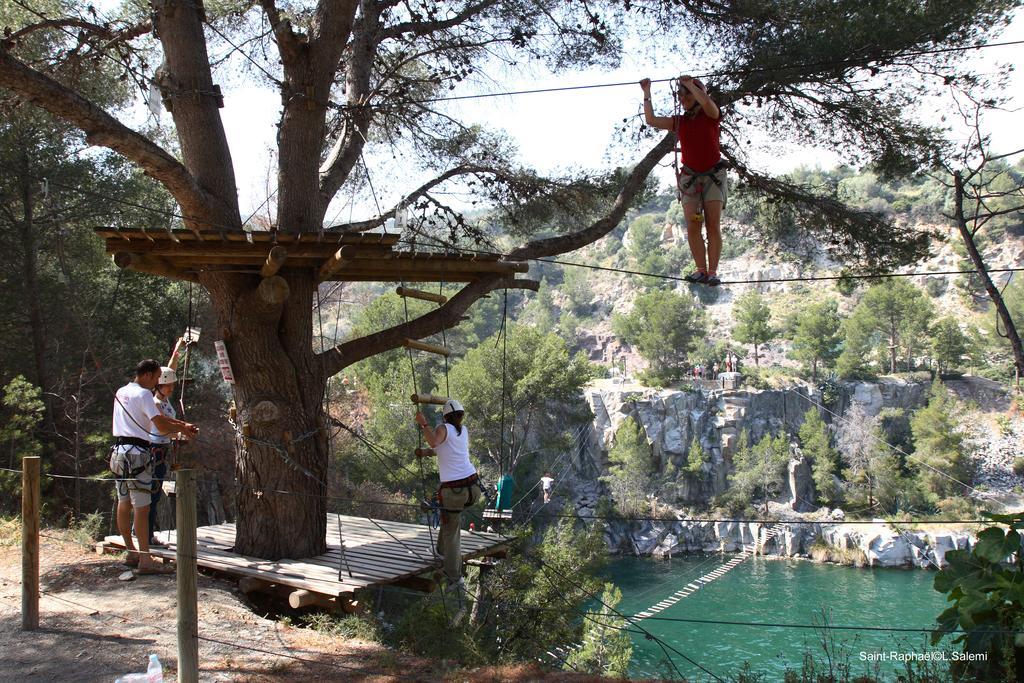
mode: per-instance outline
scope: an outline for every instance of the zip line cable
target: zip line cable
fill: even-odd
[[[1008,523],[988,519],[942,519],[897,521],[851,520],[829,520],[741,518],[666,517],[644,516],[587,515],[539,512],[532,516],[543,518],[574,519],[585,521],[688,523],[747,523],[765,525],[779,524],[788,525],[817,525],[850,526],[900,524],[919,525],[941,525],[962,524],[1000,526]],[[330,501],[389,507],[419,508],[421,504],[338,496],[274,489],[263,489],[263,493],[271,493],[321,499]],[[55,479],[112,483],[120,481],[117,477],[95,476],[79,476],[44,473],[40,476]],[[0,472],[20,475],[22,470],[0,467]],[[208,483],[219,483],[215,478],[201,481]],[[409,471],[414,477],[416,472]]]
[[[633,628],[617,626],[596,620],[595,615],[607,618],[611,614],[587,612],[569,603],[569,607],[580,614],[586,620],[592,621],[600,626],[637,635],[642,635],[647,639],[655,642],[664,652],[668,661],[679,677],[683,677],[669,652],[671,650],[686,660],[691,665],[718,681],[724,681],[713,672],[702,666],[683,652],[637,625],[632,618],[604,602],[602,598],[576,584],[541,558],[524,549],[525,554],[534,556],[541,566],[542,573],[555,572],[560,578],[601,604],[623,620],[625,624],[630,624]],[[920,629],[890,629],[892,630],[920,632],[926,630]],[[764,624],[763,628],[785,628],[780,625]],[[669,617],[659,617],[654,621],[676,621]],[[865,630],[891,630],[880,627],[873,627]],[[857,630],[857,627],[845,627],[841,630]],[[800,628],[816,628],[815,625],[806,625]],[[752,623],[735,623],[739,625],[755,625]],[[510,541],[514,544],[522,540],[511,539]],[[567,598],[559,593],[559,597],[568,602]],[[556,586],[549,578],[549,584]],[[54,538],[54,540],[63,541],[67,540]],[[707,623],[716,623],[708,619]],[[726,625],[730,623],[720,622]],[[677,620],[683,622],[687,620]]]
[[[883,61],[890,62],[894,60],[938,54],[946,54],[1020,45],[1024,44],[1024,40],[1015,40],[931,49],[898,51],[894,54],[875,58],[833,60],[814,62],[784,64],[777,66],[756,67],[748,69],[724,69],[698,74],[694,77],[707,78],[719,76],[742,76],[755,73],[768,73],[788,69],[810,69],[836,67],[869,68],[870,62]],[[371,104],[345,104],[327,103],[336,109],[384,108],[410,104],[424,104],[489,98],[587,90],[614,87],[635,86],[639,81],[627,81],[527,89],[488,93],[479,93],[419,99],[379,105]],[[203,21],[216,34],[255,66],[274,83],[281,84],[280,80],[247,54],[209,21]],[[45,15],[24,4],[19,0],[12,0],[16,4],[44,20],[48,19]],[[99,52],[135,73],[134,69],[112,57],[104,49],[94,48]],[[652,80],[652,83],[676,81],[677,76]],[[76,40],[76,35],[64,27],[57,27]],[[142,74],[141,79],[152,84],[152,79]]]
[[[862,273],[845,273],[837,275],[819,276],[815,275],[753,279],[723,280],[721,285],[744,284],[769,284],[774,283],[836,281],[855,279],[869,280],[906,277],[971,275],[981,273],[980,269],[956,270]],[[682,276],[676,276],[542,257],[530,257],[523,260],[623,274],[690,283]],[[184,219],[182,215],[167,210],[106,196],[81,188],[50,181],[52,185],[83,194],[103,198],[104,200],[148,211],[171,218]],[[436,238],[426,235],[436,242],[438,246],[443,246],[459,254],[475,254],[507,258],[508,254],[459,246],[446,243]],[[985,268],[986,273],[1009,273],[1024,272],[1024,267]],[[400,243],[412,245],[420,244],[412,240],[399,240]]]
[[[568,86],[559,86],[488,93],[480,93],[402,101],[398,103],[372,104],[344,104],[335,106],[342,109],[372,108],[383,109],[400,105],[472,100],[488,98],[586,90],[616,87],[637,86],[638,80]],[[698,78],[709,78],[717,76],[741,76],[757,73],[769,73],[789,69],[806,69],[842,66],[862,68],[870,68],[861,60],[848,59],[807,63],[786,64],[773,67],[758,67],[744,70],[738,69],[713,71],[694,75]],[[889,56],[876,58],[868,61],[890,61],[903,58],[948,53],[963,52],[991,48],[1013,46],[1024,44],[1024,40],[1016,40],[957,47],[939,48],[927,50],[907,51]],[[651,83],[674,82],[679,77],[652,79]]]
[[[645,617],[644,621],[659,621],[673,623],[686,623],[772,629],[780,629],[784,628],[795,629],[880,632],[906,633],[937,632],[951,634],[967,632],[960,628],[949,629],[938,626],[933,628],[921,627],[863,625],[845,625],[785,622],[761,622],[662,616]],[[41,532],[40,537],[62,543],[78,543],[72,539]],[[1001,629],[991,632],[1012,635],[1024,634],[1024,630]],[[407,593],[411,595],[422,596],[420,592],[389,585],[389,589]],[[536,611],[555,611],[560,612],[564,610],[537,606],[527,608]],[[627,616],[628,621],[634,619]],[[598,614],[591,612],[587,614]]]
[[[372,180],[369,167],[365,160],[362,149],[360,147],[360,157],[375,206],[379,215],[383,215]],[[441,556],[438,550],[439,537],[435,539],[433,526],[428,518],[426,526],[428,530],[432,563],[437,562]],[[433,500],[428,494],[426,471],[421,457],[417,459],[423,501],[428,504]],[[412,346],[407,346],[406,350],[410,368],[410,373],[414,396],[419,394],[416,370]],[[402,297],[405,324],[409,325],[410,317],[408,297]],[[441,601],[446,620],[451,620],[444,588],[442,588]],[[416,428],[418,448],[422,448],[423,440],[423,430],[418,424]],[[414,404],[415,411],[419,415],[419,404]],[[404,276],[401,281],[401,287],[405,288]],[[442,498],[438,488],[437,499]],[[388,234],[385,223],[384,228],[384,234]],[[365,145],[367,141],[360,131]],[[437,536],[441,536],[439,527]]]

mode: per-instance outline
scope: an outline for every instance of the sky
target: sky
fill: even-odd
[[[624,118],[638,114],[642,95],[637,83],[642,77],[667,78],[687,72],[700,74],[700,68],[679,55],[665,54],[654,64],[629,56],[618,69],[593,70],[553,75],[542,72],[510,74],[499,68],[488,73],[489,83],[463,83],[453,94],[457,95],[552,87],[625,82],[631,85],[562,92],[497,97],[449,103],[449,111],[465,122],[503,130],[517,143],[522,164],[549,173],[574,168],[601,170],[630,164],[644,152],[643,148],[609,150],[609,141]],[[243,218],[257,209],[273,190],[275,135],[281,100],[276,90],[252,76],[245,78],[215,73],[225,95],[225,107],[221,110],[233,156]],[[752,159],[756,166],[779,174],[802,165],[830,168],[842,161],[828,150],[774,146],[755,130],[749,132],[754,141]],[[423,182],[424,178],[409,175],[402,163],[387,156],[368,154],[371,180],[385,211],[405,192]],[[994,150],[1002,152],[1024,148],[1024,133],[1019,112],[1004,112],[990,115],[984,125],[992,133]],[[370,196],[351,197],[343,191],[327,212],[328,224],[367,217],[376,213]],[[991,71],[995,63],[1019,63],[1024,46],[988,48],[974,53],[973,63],[979,71]],[[1024,13],[1018,16],[996,41],[1024,40]],[[947,104],[941,101],[921,103],[920,117],[933,122]],[[654,84],[655,108],[662,96],[662,109],[668,114],[668,83]],[[1024,73],[1014,72],[1008,93],[1024,93]],[[665,187],[671,184],[670,157],[657,173]],[[162,125],[170,125],[170,115],[162,113]]]

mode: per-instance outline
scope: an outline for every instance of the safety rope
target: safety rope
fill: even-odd
[[[506,473],[505,447],[506,443],[505,429],[506,409],[506,402],[508,394],[507,381],[507,310],[508,299],[506,289],[503,294],[503,315],[499,335],[503,341],[502,354],[502,369],[500,424],[499,455],[498,457],[499,473],[502,478]]]
[[[427,479],[426,472],[422,458],[417,458],[421,489],[422,499],[429,509],[439,506],[439,502],[435,505],[434,496],[428,494]],[[383,215],[372,181],[369,167],[360,147],[360,156],[367,181],[378,215]],[[437,543],[439,539],[435,539],[431,516],[428,514],[427,525],[430,541],[430,548],[434,563],[438,562],[440,557],[437,547]],[[407,346],[406,350],[409,363],[413,394],[419,394],[415,363],[412,348]],[[409,324],[411,319],[407,297],[401,297],[403,305],[405,324]],[[446,620],[450,621],[451,617],[448,608],[444,589],[441,593],[441,601]],[[417,448],[423,448],[423,438],[422,429],[417,425]],[[406,284],[403,276],[400,283],[404,290]],[[419,413],[419,404],[414,404],[414,409]],[[386,222],[383,233],[387,234]]]

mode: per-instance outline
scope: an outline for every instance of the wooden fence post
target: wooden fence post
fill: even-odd
[[[22,458],[22,630],[36,630],[39,626],[39,542],[40,520],[40,469],[41,459],[37,455]]]
[[[198,679],[198,635],[197,590],[196,493],[195,470],[183,469],[177,471],[176,484],[176,524],[177,604],[178,680],[182,683],[196,683]]]

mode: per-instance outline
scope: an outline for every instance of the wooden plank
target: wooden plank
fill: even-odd
[[[423,351],[447,357],[450,355],[450,351],[445,347],[408,338],[403,341],[403,345],[405,348]]]
[[[342,515],[340,534],[336,514],[328,516],[328,552],[311,559],[271,561],[244,557],[231,553],[235,537],[235,526],[229,523],[199,528],[197,532],[199,565],[219,571],[294,589],[302,589],[329,596],[349,593],[360,588],[412,580],[437,568],[432,549],[434,538],[430,530],[422,525]],[[497,535],[468,532],[463,538],[463,559],[469,560],[475,557],[500,555],[505,552],[504,539]],[[176,535],[172,532],[159,532],[162,539],[173,545]],[[345,563],[342,558],[339,540],[345,540]],[[109,541],[119,541],[119,537],[108,537]],[[337,580],[340,565],[341,581]]]
[[[417,573],[424,571],[424,564],[433,565],[431,554],[424,549],[418,560],[391,540],[392,548],[379,556],[359,553],[350,548],[346,548],[347,565],[342,563],[343,568],[351,567],[354,574],[381,580],[392,580],[397,576],[407,575],[410,571]],[[341,557],[339,549],[335,548],[327,554],[301,560],[291,561],[295,563],[310,564],[328,568],[332,571],[332,576],[336,574]],[[226,552],[230,544],[218,548]]]
[[[345,270],[335,274],[327,280],[334,281],[357,282],[387,282],[430,283],[441,282],[452,283],[468,283],[479,279],[480,274],[470,273],[449,274],[437,272],[382,270],[353,272]]]
[[[400,297],[413,298],[433,302],[439,304],[445,304],[449,299],[444,295],[432,293],[417,289],[404,287],[399,286],[395,291]]]
[[[121,269],[128,269],[139,272],[143,272],[192,282],[198,282],[198,278],[193,274],[184,272],[180,269],[158,257],[146,256],[136,253],[122,250],[114,253],[112,258],[116,266]]]
[[[426,394],[412,394],[411,399],[413,403],[422,404],[444,405],[449,400],[448,397],[443,397]]]

